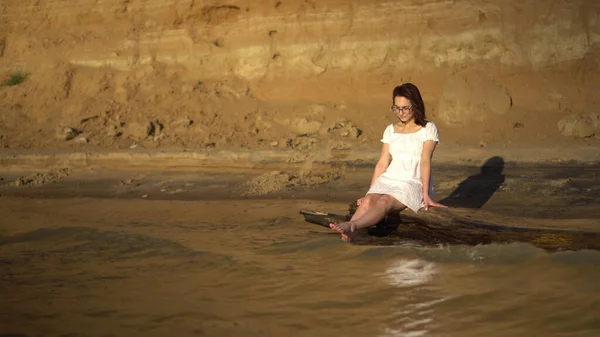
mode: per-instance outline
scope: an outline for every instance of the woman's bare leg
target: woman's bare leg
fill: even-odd
[[[390,195],[381,195],[377,199],[375,203],[369,206],[362,216],[356,218],[344,223],[336,224],[330,224],[330,228],[334,229],[342,234],[342,239],[349,240],[352,238],[352,233],[359,229],[367,228],[375,225],[379,222],[392,210],[402,210],[407,207]]]
[[[364,197],[351,219],[351,221],[355,220],[363,216],[368,210],[371,206],[375,204],[380,197],[384,195],[381,194],[368,194],[368,195]]]
[[[354,221],[357,229],[361,229],[370,227],[375,225],[381,221],[390,211],[395,210],[403,210],[406,206],[390,195],[382,195],[370,209],[362,216]]]

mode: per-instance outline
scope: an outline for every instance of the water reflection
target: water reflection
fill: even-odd
[[[420,259],[402,259],[394,262],[387,268],[384,277],[388,284],[401,289],[397,294],[398,299],[397,310],[392,310],[388,321],[390,321],[389,326],[385,327],[381,337],[404,337],[431,336],[432,330],[436,327],[435,312],[435,308],[437,304],[444,302],[447,298],[441,297],[433,286],[428,284],[440,273],[438,264]]]
[[[436,272],[436,264],[432,262],[428,262],[420,259],[410,259],[406,260],[400,260],[393,263],[386,271],[386,278],[389,284],[399,287],[407,287],[420,285],[426,283],[432,279]]]

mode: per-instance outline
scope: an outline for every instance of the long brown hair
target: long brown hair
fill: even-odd
[[[416,124],[424,127],[427,123],[425,112],[425,106],[419,90],[414,84],[410,83],[405,83],[401,85],[396,87],[395,87],[393,91],[392,104],[394,104],[395,97],[401,96],[406,98],[411,102]]]

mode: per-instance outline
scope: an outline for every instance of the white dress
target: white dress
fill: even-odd
[[[386,128],[383,134],[382,142],[389,144],[389,152],[392,158],[391,162],[386,171],[377,178],[366,194],[387,194],[392,196],[413,211],[416,212],[424,206],[420,167],[420,160],[424,142],[430,140],[439,142],[439,136],[437,126],[432,122],[428,122],[425,127],[416,132],[407,134],[398,133],[394,132],[394,127],[392,123]],[[429,195],[433,198],[433,182],[430,177]]]

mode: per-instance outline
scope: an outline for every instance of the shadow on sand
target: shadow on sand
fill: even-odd
[[[440,200],[439,203],[451,207],[469,208],[474,209],[481,208],[504,183],[505,177],[503,173],[504,167],[504,158],[497,156],[489,158],[482,166],[480,173],[470,176],[460,183],[456,189],[446,197]]]

